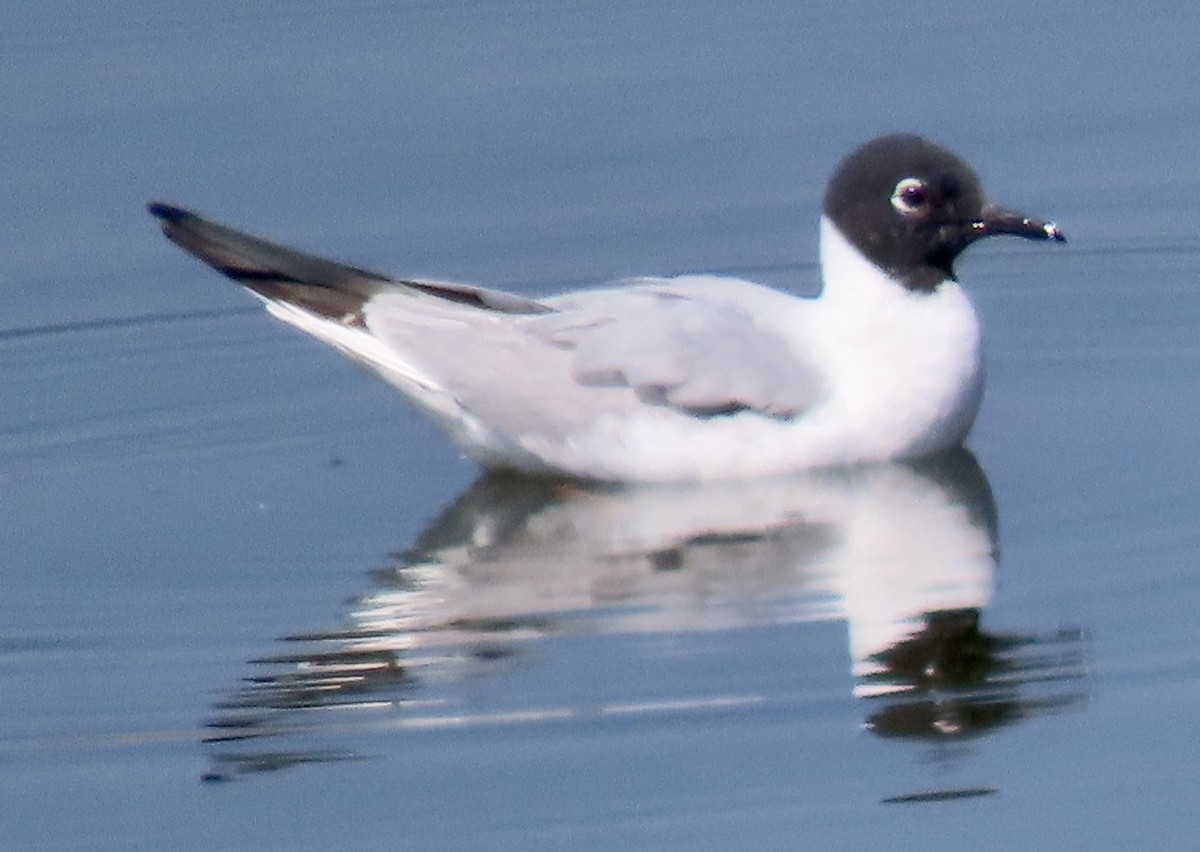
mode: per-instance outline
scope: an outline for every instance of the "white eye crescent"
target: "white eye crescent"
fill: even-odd
[[[898,182],[891,196],[890,201],[894,209],[903,215],[908,216],[919,213],[925,206],[928,199],[928,191],[925,182],[918,178],[905,178]]]

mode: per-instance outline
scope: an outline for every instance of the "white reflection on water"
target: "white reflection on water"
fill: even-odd
[[[980,629],[981,614],[992,597],[998,550],[996,510],[985,475],[966,451],[918,464],[895,464],[746,483],[619,488],[520,478],[484,477],[462,494],[391,567],[375,572],[375,589],[354,603],[347,628],[285,637],[301,648],[251,661],[268,669],[226,695],[209,724],[216,779],[304,762],[354,758],[356,753],[317,746],[323,733],[354,726],[339,709],[386,709],[386,722],[374,717],[362,726],[395,729],[522,723],[616,715],[709,712],[777,703],[778,694],[731,692],[714,672],[710,694],[539,704],[467,712],[429,687],[484,676],[504,678],[509,662],[542,638],[567,633],[634,634],[731,630],[744,627],[830,620],[846,621],[855,695],[866,701],[866,727],[882,737],[955,741],[1081,702],[1079,636],[1062,632],[1044,637],[989,634]],[[303,735],[305,745],[291,750],[257,745],[283,734]]]

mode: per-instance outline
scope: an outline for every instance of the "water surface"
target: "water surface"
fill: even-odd
[[[5,124],[0,269],[0,503],[6,542],[0,624],[3,833],[18,848],[786,848],[790,847],[1177,848],[1191,845],[1197,770],[1193,709],[1200,694],[1196,554],[1198,253],[1197,19],[1113,5],[1086,15],[1037,3],[985,9],[919,3],[901,19],[839,4],[341,2],[337,4],[11,4],[0,27]],[[636,273],[728,272],[804,293],[816,289],[816,217],[824,182],[840,155],[873,134],[921,130],[963,152],[999,201],[1059,220],[1072,242],[1063,248],[1001,242],[972,249],[959,270],[985,318],[990,385],[968,457],[708,490],[578,489],[551,483],[485,479],[385,385],[261,313],[252,300],[162,240],[142,205],[158,197],[359,265],[546,293]]]

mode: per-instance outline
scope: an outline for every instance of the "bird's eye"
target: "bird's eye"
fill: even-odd
[[[912,215],[920,212],[927,202],[928,191],[925,182],[917,178],[905,178],[896,185],[890,200],[893,207],[903,215]]]

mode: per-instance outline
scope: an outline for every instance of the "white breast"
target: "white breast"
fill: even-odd
[[[971,427],[981,402],[983,379],[980,324],[972,304],[956,282],[944,281],[931,293],[910,291],[889,277],[848,242],[830,220],[821,219],[821,258],[825,288],[811,311],[812,324],[807,333],[815,355],[825,367],[831,392],[829,403],[813,413],[809,424],[814,442],[824,444],[830,463],[863,461],[916,456],[959,444]]]

